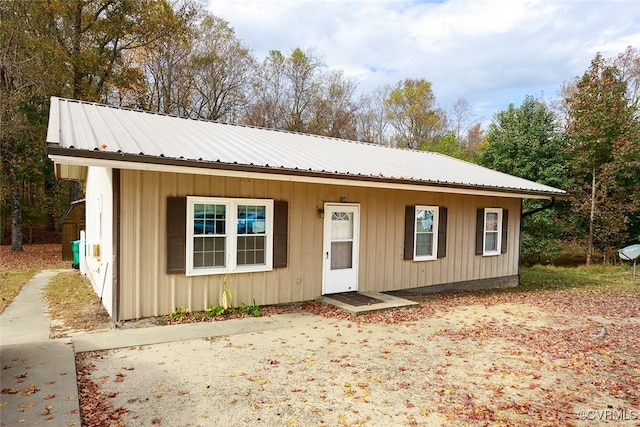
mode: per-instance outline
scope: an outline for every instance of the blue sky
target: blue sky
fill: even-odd
[[[209,10],[231,24],[237,35],[254,53],[259,60],[264,59],[269,50],[276,49],[286,54],[296,47],[313,48],[323,58],[328,68],[342,70],[359,83],[359,93],[366,93],[385,84],[393,85],[405,78],[423,78],[432,82],[438,105],[447,110],[462,96],[472,104],[477,121],[488,122],[496,112],[506,108],[511,102],[519,106],[526,95],[541,96],[548,100],[557,96],[563,82],[583,74],[598,51],[606,57],[615,56],[630,45],[640,49],[640,3],[636,0],[448,0],[438,1],[394,0],[210,0]]]

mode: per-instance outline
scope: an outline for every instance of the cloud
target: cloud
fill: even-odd
[[[249,46],[261,61],[271,49],[281,50],[286,54],[296,47],[313,48],[323,57],[328,68],[341,70],[360,82],[360,92],[370,92],[382,85],[392,85],[405,78],[424,78],[432,82],[436,97],[441,106],[448,108],[460,97],[466,97],[485,121],[512,102],[518,106],[527,95],[554,97],[564,82],[584,73],[597,51],[610,58],[630,46],[640,47],[640,8],[635,0],[604,1],[570,0],[464,0],[430,1],[390,0],[323,1],[301,0],[212,0],[208,9],[234,26],[237,36]]]

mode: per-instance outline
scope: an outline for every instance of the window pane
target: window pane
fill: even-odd
[[[238,265],[246,265],[246,259],[245,252],[243,251],[238,250],[237,252],[237,256],[236,261]]]
[[[416,235],[416,256],[433,256],[433,233],[421,233]]]
[[[353,213],[347,212],[333,212],[331,220],[331,236],[332,240],[351,239],[353,238]]]
[[[263,205],[238,205],[237,218],[237,233],[246,235],[249,234],[264,234],[266,231],[266,207]]]
[[[265,251],[264,249],[266,237],[264,236],[237,236],[237,249],[236,253],[237,259],[237,265],[265,265]]]
[[[349,241],[343,242],[331,242],[331,269],[334,270],[339,269],[352,268],[352,260],[353,242]]]
[[[203,266],[203,257],[201,253],[194,253],[193,258],[193,262],[194,268],[204,267]]]
[[[199,252],[203,251],[204,247],[204,238],[194,238],[194,252]]]
[[[205,224],[204,220],[200,219],[194,219],[194,234],[203,234],[203,229],[204,231]]]
[[[497,239],[498,233],[496,232],[487,232],[485,235],[485,252],[493,252],[497,251]]]
[[[417,226],[416,228],[417,232],[432,232],[433,230],[434,215],[434,211],[430,210],[417,210],[416,215]]]
[[[498,213],[494,212],[488,212],[486,213],[485,224],[485,230],[488,231],[497,231],[498,229]]]
[[[214,254],[214,265],[217,266],[225,266],[225,256],[224,252],[220,252],[216,251]]]
[[[194,268],[219,267],[224,267],[225,253],[225,237],[193,237],[193,264]]]
[[[194,227],[193,234],[225,234],[226,205],[199,204],[194,204]]]
[[[212,252],[207,252],[203,254],[204,262],[204,266],[213,266],[214,264],[214,253]]]

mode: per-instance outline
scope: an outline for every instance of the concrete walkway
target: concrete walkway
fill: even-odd
[[[45,313],[46,307],[41,297],[42,288],[58,273],[54,271],[43,271],[35,276],[22,290],[13,301],[0,315],[0,357],[1,363],[0,425],[4,427],[22,425],[81,426],[79,409],[74,352],[70,339],[49,340],[50,320]]]
[[[220,336],[225,336],[288,328],[292,327],[299,318],[312,316],[304,313],[288,314],[269,317],[236,319],[227,321],[148,327],[136,329],[116,329],[105,332],[75,334],[72,338],[50,339],[49,334],[51,323],[41,293],[46,284],[56,275],[57,271],[43,271],[30,280],[13,301],[0,315],[0,363],[1,367],[0,427],[21,425],[30,426],[43,425],[77,427],[81,425],[75,363],[75,353]]]

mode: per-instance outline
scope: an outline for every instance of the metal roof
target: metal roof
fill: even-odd
[[[377,181],[407,183],[421,185],[487,189],[498,192],[515,192],[545,197],[562,196],[564,191],[437,153],[394,148],[333,138],[246,126],[183,118],[80,101],[52,97],[47,138],[49,154],[55,153],[56,162],[64,164],[64,157],[118,159],[137,162],[193,166],[224,169],[236,167],[263,173],[310,174],[317,176],[369,181],[372,187]]]

